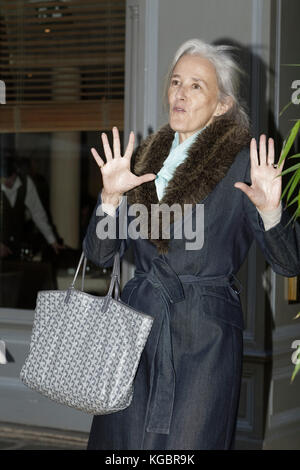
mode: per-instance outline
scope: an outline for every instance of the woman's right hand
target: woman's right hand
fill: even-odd
[[[113,129],[113,154],[112,152],[106,134],[102,133],[102,139],[104,151],[106,158],[106,164],[102,159],[94,148],[91,149],[92,154],[98,165],[102,174],[103,183],[103,187],[101,195],[103,203],[108,203],[117,206],[123,193],[141,184],[155,179],[156,175],[150,173],[139,176],[134,175],[130,170],[130,162],[134,147],[134,133],[130,132],[129,141],[123,158],[121,155],[119,134],[118,130],[115,126]]]

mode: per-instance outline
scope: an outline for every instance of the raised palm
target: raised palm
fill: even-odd
[[[282,182],[280,174],[282,170],[284,161],[279,168],[274,163],[274,140],[270,138],[268,142],[268,152],[266,146],[266,136],[261,134],[259,144],[259,159],[258,156],[256,140],[253,138],[250,145],[251,175],[251,187],[241,182],[237,182],[234,186],[242,190],[259,210],[264,211],[270,211],[278,207],[280,203]]]
[[[130,169],[130,163],[134,147],[134,133],[130,132],[129,141],[124,156],[121,156],[120,142],[118,129],[114,126],[113,131],[113,153],[110,147],[106,134],[102,132],[102,139],[104,151],[106,159],[106,164],[102,159],[94,148],[91,149],[92,154],[101,170],[103,182],[103,193],[108,196],[116,197],[120,196],[127,191],[145,182],[155,179],[156,175],[149,173],[141,176],[137,176],[132,173]]]

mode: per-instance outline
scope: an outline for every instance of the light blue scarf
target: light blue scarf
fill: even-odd
[[[194,142],[199,134],[206,128],[204,127],[185,140],[180,145],[179,140],[179,135],[176,131],[171,148],[168,156],[165,160],[163,166],[157,174],[155,181],[156,188],[157,194],[159,201],[163,196],[164,192],[178,165],[182,163],[186,159],[188,150]]]

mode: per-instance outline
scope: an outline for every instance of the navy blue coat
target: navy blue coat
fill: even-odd
[[[201,249],[191,250],[186,249],[187,238],[174,238],[176,224],[184,222],[179,220],[171,222],[171,236],[166,245],[163,241],[146,238],[131,239],[101,240],[96,235],[96,225],[106,215],[96,216],[96,209],[101,202],[100,196],[90,222],[83,246],[87,258],[101,266],[112,266],[114,252],[119,249],[122,257],[128,246],[132,244],[136,269],[135,275],[124,287],[120,298],[131,306],[154,317],[153,327],[142,355],[135,380],[133,401],[127,409],[110,415],[94,417],[87,449],[131,450],[136,449],[233,449],[241,382],[243,347],[243,317],[239,293],[240,287],[236,276],[254,239],[275,272],[284,276],[294,276],[300,273],[300,225],[286,225],[290,218],[284,210],[280,223],[266,232],[256,208],[241,191],[233,186],[236,181],[250,182],[250,164],[248,147],[238,128],[232,133],[233,125],[224,129],[224,123],[212,126],[200,135],[185,161],[176,171],[161,202],[204,203],[204,243]],[[173,132],[166,126],[142,145],[134,167],[137,174],[143,174],[151,170],[156,173],[167,155],[173,138]],[[154,182],[149,182],[128,193],[127,208],[135,202],[157,203]],[[195,224],[195,205],[191,215]],[[122,211],[116,213],[119,224]],[[232,141],[238,142],[236,146],[231,145]],[[129,224],[133,217],[127,217]]]

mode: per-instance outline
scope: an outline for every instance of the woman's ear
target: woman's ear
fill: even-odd
[[[233,104],[233,99],[231,96],[227,96],[227,97],[218,103],[216,110],[214,114],[215,117],[225,114],[232,106]]]

